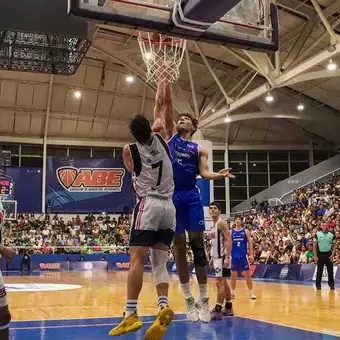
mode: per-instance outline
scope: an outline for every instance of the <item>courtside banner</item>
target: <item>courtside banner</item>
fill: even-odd
[[[63,212],[67,213],[78,212],[123,212],[127,213],[132,211],[133,201],[131,175],[126,171],[121,158],[107,159],[85,159],[66,158],[48,157],[47,162],[47,180],[46,207],[51,209],[54,212]]]

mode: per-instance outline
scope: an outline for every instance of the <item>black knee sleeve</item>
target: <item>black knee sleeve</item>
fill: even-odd
[[[8,328],[8,326],[11,320],[11,315],[8,309],[8,306],[7,306],[0,309],[0,330],[2,331]]]
[[[205,250],[204,247],[204,243],[203,238],[193,238],[195,239],[190,239],[189,243],[193,252],[194,256],[194,264],[199,267],[203,267],[207,266],[208,263]]]

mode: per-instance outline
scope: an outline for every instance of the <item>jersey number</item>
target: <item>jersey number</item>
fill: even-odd
[[[237,242],[237,247],[240,247],[240,242]]]
[[[159,169],[158,178],[156,186],[159,186],[161,181],[163,166],[163,162],[162,160],[154,164],[152,164],[152,169],[160,168]]]

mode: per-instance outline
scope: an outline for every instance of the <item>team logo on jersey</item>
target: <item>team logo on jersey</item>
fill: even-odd
[[[159,151],[155,149],[156,150],[151,150],[150,153],[152,156],[157,156],[155,155],[159,154]]]
[[[56,170],[56,174],[59,182],[65,189],[71,192],[120,192],[122,188],[123,182],[123,178],[125,174],[125,169],[119,168],[111,168],[107,169],[97,168],[96,169],[90,168],[80,168],[80,169],[72,167],[61,167]]]

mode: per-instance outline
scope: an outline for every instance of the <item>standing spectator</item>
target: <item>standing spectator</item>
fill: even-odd
[[[328,275],[328,283],[331,290],[334,290],[335,283],[334,282],[334,278],[332,258],[334,257],[335,253],[335,248],[336,250],[335,243],[334,234],[329,232],[329,227],[327,223],[322,223],[322,231],[318,232],[315,236],[314,241],[314,246],[315,260],[317,264],[317,271],[316,286],[317,290],[321,290],[321,283],[323,271],[324,266],[326,266]]]

